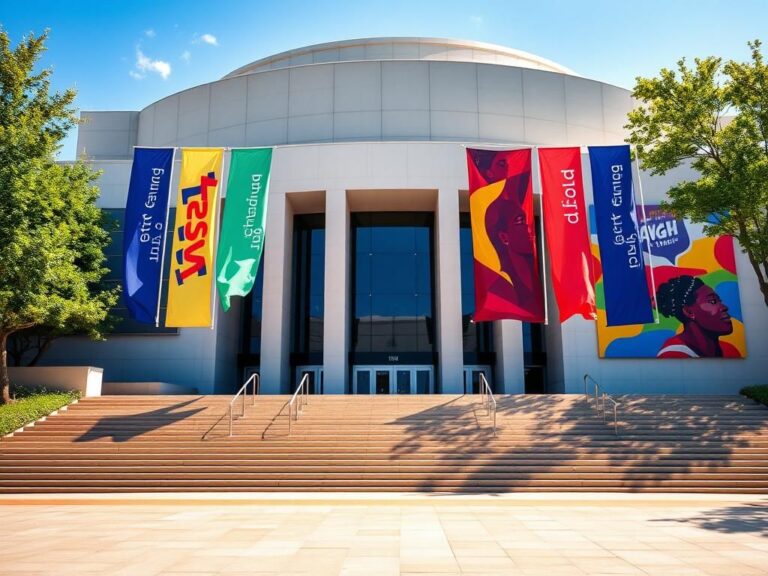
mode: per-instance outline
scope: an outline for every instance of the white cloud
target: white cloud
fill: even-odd
[[[185,50],[180,56],[181,60],[188,63],[191,59],[191,53],[189,50]]]
[[[485,19],[481,16],[477,15],[474,15],[470,17],[470,23],[476,26],[479,26],[483,24],[484,20]]]
[[[135,70],[130,71],[131,76],[137,79],[144,78],[148,72],[159,74],[163,79],[167,79],[171,73],[171,66],[168,62],[160,60],[154,60],[144,54],[139,47],[136,51],[136,57]]]
[[[154,29],[148,29],[143,33],[149,38],[154,38],[156,37],[156,33]]]
[[[129,75],[133,78],[139,80],[144,78],[145,77],[141,74],[133,70],[129,70]]]
[[[200,41],[207,44],[215,46],[218,46],[218,41],[216,37],[214,35],[206,33],[207,34],[202,34],[200,37]]]

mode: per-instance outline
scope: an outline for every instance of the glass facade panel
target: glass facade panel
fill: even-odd
[[[474,269],[474,264],[470,223],[470,217],[468,213],[460,213],[460,253],[462,317],[464,364],[486,363],[491,364],[495,361],[492,356],[493,350],[493,322],[487,322],[475,323],[471,320],[475,310]]]
[[[245,337],[247,348],[244,352],[251,354],[260,354],[261,342],[262,308],[263,301],[264,259],[262,255],[253,289],[251,293],[246,300],[245,312],[249,317],[245,319],[248,323],[247,330]]]
[[[432,213],[353,213],[352,217],[353,267],[353,300],[352,353],[423,353],[431,355],[436,353],[434,333],[434,300],[433,245],[434,217]],[[433,363],[430,357],[424,363]]]
[[[117,320],[111,330],[111,334],[178,334],[178,328],[164,328],[165,313],[167,308],[168,287],[171,259],[171,248],[173,237],[173,223],[175,219],[175,208],[171,208],[169,213],[168,226],[166,236],[165,256],[161,280],[160,321],[160,327],[156,327],[152,324],[144,324],[131,319],[124,300],[124,288],[119,297],[117,304],[110,312]],[[110,243],[103,252],[106,258],[105,267],[109,269],[103,280],[104,284],[110,288],[123,283],[123,225],[125,214],[125,209],[102,209],[104,225],[110,234]]]
[[[324,296],[325,244],[325,219],[323,214],[299,215],[294,217],[293,250],[293,271],[292,328],[291,344],[292,365],[322,363],[323,341]]]

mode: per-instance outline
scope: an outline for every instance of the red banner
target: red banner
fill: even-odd
[[[531,149],[503,151],[467,149],[470,196],[470,209],[473,245],[475,281],[475,307],[474,321],[513,319],[530,322],[544,322],[544,311],[542,285],[538,269],[531,177]]]
[[[588,319],[596,319],[596,309],[592,263],[583,188],[580,148],[539,148],[540,169],[542,184],[542,206],[547,245],[549,251],[553,286],[558,304],[560,321],[563,322],[575,314],[579,314]]]

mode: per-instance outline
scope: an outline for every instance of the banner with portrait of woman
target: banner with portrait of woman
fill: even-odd
[[[597,326],[599,357],[604,358],[744,358],[747,354],[733,240],[730,236],[706,237],[702,225],[676,218],[656,205],[646,205],[644,218],[641,208],[637,211],[644,251],[646,274],[658,317],[658,323],[610,327],[606,323],[602,276],[599,263],[596,270]],[[592,252],[599,259],[596,236],[592,235]],[[594,219],[594,211],[590,206],[590,217]],[[647,253],[649,243],[653,258]],[[650,268],[651,261],[653,265],[653,280]]]
[[[476,308],[473,318],[475,322],[508,319],[542,323],[545,319],[542,283],[539,274],[536,236],[534,219],[531,162],[531,149],[507,150],[484,150],[467,148],[470,214],[473,244]]]

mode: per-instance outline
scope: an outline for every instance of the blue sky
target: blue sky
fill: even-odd
[[[768,44],[768,0],[638,0],[631,2],[600,0],[463,0],[399,0],[313,1],[217,0],[213,1],[121,0],[0,0],[0,24],[9,34],[14,46],[24,34],[51,29],[48,50],[41,65],[54,67],[54,88],[74,87],[78,90],[77,108],[84,110],[138,110],[171,93],[217,79],[248,62],[283,51],[320,42],[375,36],[419,36],[467,39],[499,44],[537,54],[568,67],[584,76],[632,89],[635,76],[655,75],[661,67],[672,67],[679,58],[714,55],[741,60],[748,58],[747,40],[760,38]],[[75,136],[66,141],[59,157],[68,160],[75,156]]]

